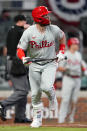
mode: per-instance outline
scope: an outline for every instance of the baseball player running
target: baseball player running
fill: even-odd
[[[67,45],[68,43],[69,50],[66,51],[65,55],[66,55],[68,59],[67,62],[62,61],[58,68],[58,70],[64,72],[62,87],[62,100],[59,113],[59,123],[64,123],[66,119],[67,116],[69,121],[70,122],[74,122],[74,117],[76,106],[77,101],[78,97],[79,90],[81,85],[81,68],[83,67],[83,63],[82,58],[80,52],[78,52],[79,46],[79,39],[75,37],[69,39]]]
[[[64,58],[64,54],[65,44],[65,36],[63,32],[58,26],[54,25],[51,24],[50,19],[48,15],[51,12],[44,6],[38,6],[40,7],[36,7],[32,12],[32,16],[35,23],[35,24],[29,27],[23,34],[18,45],[17,54],[19,58],[23,60],[23,63],[27,62],[26,61],[24,51],[27,50],[30,58],[41,58],[43,59],[48,58],[48,59],[56,57],[55,46],[55,41],[57,40],[60,45],[60,50],[58,55],[57,56],[59,61]],[[57,100],[55,94],[55,92],[53,86],[55,78],[56,68],[56,61],[52,61],[50,62],[45,61],[43,62],[31,63],[29,66],[29,77],[32,95],[33,116],[33,121],[31,125],[31,127],[40,127],[42,124],[42,108],[43,106],[41,101],[41,97],[42,91],[46,93],[48,97],[49,101],[50,105],[49,103],[51,109],[57,107]]]

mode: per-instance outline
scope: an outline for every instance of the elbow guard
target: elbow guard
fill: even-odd
[[[19,48],[17,50],[17,54],[18,58],[22,60],[23,57],[25,57],[25,54],[23,49]]]

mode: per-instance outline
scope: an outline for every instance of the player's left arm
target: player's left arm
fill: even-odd
[[[65,34],[62,30],[61,32],[61,36],[59,40],[59,53],[60,51],[63,55],[65,51],[65,48],[66,44],[65,46],[66,41]]]
[[[57,52],[58,54],[57,53],[58,61],[59,61],[63,60],[65,56],[64,57],[65,50],[65,46],[66,40],[64,32],[61,30],[59,32],[58,39],[59,47],[59,51]]]

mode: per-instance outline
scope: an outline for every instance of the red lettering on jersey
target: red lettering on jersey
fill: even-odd
[[[37,36],[33,36],[32,39],[35,39],[36,37]]]
[[[73,61],[70,59],[68,59],[67,63],[68,61],[68,64],[76,65],[80,65],[80,62],[77,60]]]
[[[31,46],[31,48],[34,48],[34,45],[36,45],[36,42],[34,41],[29,41],[29,43]]]
[[[47,42],[46,41],[42,41],[42,48],[46,47]]]
[[[39,48],[37,49],[42,48],[49,47],[53,45],[54,45],[54,41],[50,42],[52,43],[47,42],[47,40],[43,41],[42,40],[40,44],[36,44],[38,43],[34,41],[29,41],[29,43],[31,46],[31,48]]]

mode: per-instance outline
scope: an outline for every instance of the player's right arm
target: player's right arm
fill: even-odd
[[[63,55],[65,51],[65,44],[66,40],[64,32],[62,30],[60,31],[61,35],[60,33],[59,46],[59,53],[60,51]]]

